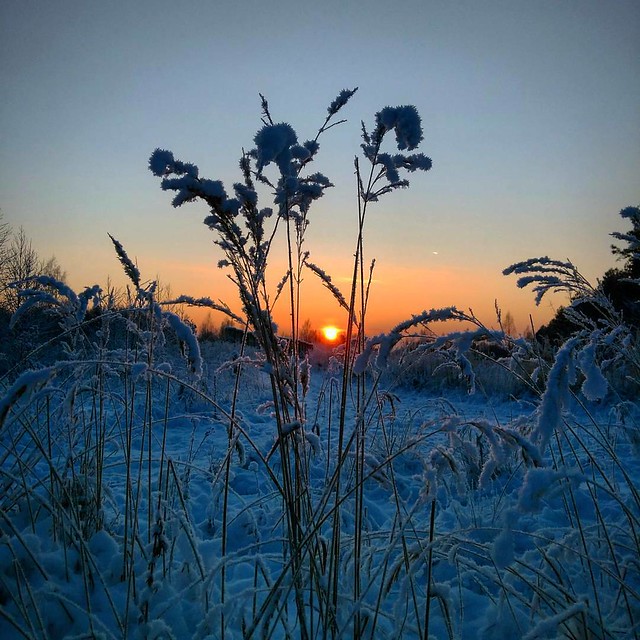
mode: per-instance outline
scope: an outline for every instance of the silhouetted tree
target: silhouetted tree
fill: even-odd
[[[11,228],[7,222],[3,222],[3,215],[0,210],[0,264],[3,264],[8,248],[9,241],[11,236]]]
[[[621,248],[615,245],[611,245],[612,253],[617,256],[619,260],[625,260],[625,265],[624,270],[630,273],[632,277],[636,278],[640,277],[640,207],[627,207],[620,211],[620,216],[631,221],[632,225],[632,229],[626,233],[613,232],[609,235],[628,244]]]
[[[307,318],[302,325],[299,332],[299,339],[306,342],[313,343],[318,341],[318,331],[312,327],[311,320]]]
[[[19,299],[18,292],[8,286],[10,283],[20,281],[32,276],[37,276],[39,260],[38,255],[22,227],[13,235],[7,250],[5,266],[3,270],[5,280],[3,284],[3,306],[7,307],[12,314],[19,307]]]
[[[609,269],[604,275],[598,286],[599,290],[606,295],[615,310],[621,313],[623,320],[629,325],[640,329],[640,207],[627,207],[619,212],[621,217],[631,221],[632,229],[626,233],[614,232],[609,235],[627,244],[621,246],[611,245],[611,251],[619,260],[624,262],[623,267]],[[546,341],[556,346],[562,343],[581,327],[566,315],[565,308],[560,307],[553,319],[536,333],[538,339]],[[603,316],[603,310],[591,301],[575,303],[571,306],[583,316],[597,323]]]
[[[0,306],[12,313],[17,309],[20,303],[18,291],[8,286],[14,282],[19,282],[38,275],[47,275],[64,282],[66,278],[66,274],[54,256],[46,260],[41,259],[22,226],[15,233],[7,223],[0,223],[0,289]],[[28,286],[39,286],[36,284]]]
[[[536,338],[542,343],[547,343],[552,346],[557,347],[561,345],[579,329],[579,326],[568,317],[565,312],[565,307],[559,307],[554,316],[547,324],[542,326],[536,333]]]
[[[620,211],[620,216],[632,222],[632,229],[626,233],[612,232],[611,236],[627,244],[621,247],[615,245],[611,246],[612,253],[624,263],[622,268],[607,270],[600,284],[602,290],[608,297],[616,309],[621,312],[625,321],[636,327],[640,327],[640,207],[628,207]]]
[[[515,321],[510,311],[507,311],[502,319],[502,328],[505,334],[511,336],[515,336],[517,332]]]
[[[9,255],[10,243],[12,231],[8,223],[4,222],[2,213],[0,210],[0,307],[4,307],[3,303],[5,298],[5,294],[9,280],[8,275]]]

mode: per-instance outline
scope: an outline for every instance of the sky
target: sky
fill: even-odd
[[[335,185],[312,210],[306,250],[346,293],[356,240],[357,207],[353,171],[354,156],[359,153],[361,119],[371,128],[375,113],[387,105],[415,104],[422,118],[425,139],[419,150],[433,159],[432,171],[411,175],[410,189],[388,195],[369,210],[365,238],[365,260],[376,259],[369,309],[369,330],[382,331],[424,309],[453,305],[472,310],[487,324],[495,323],[494,303],[512,314],[519,330],[546,322],[565,298],[556,297],[536,308],[531,292],[518,290],[513,277],[502,277],[502,270],[514,262],[541,255],[572,260],[592,282],[614,264],[608,233],[627,228],[617,212],[640,201],[640,4],[637,0],[483,1],[406,0],[395,5],[382,1],[195,1],[2,0],[0,7],[0,206],[5,222],[23,227],[43,259],[55,255],[72,287],[124,282],[107,233],[119,239],[145,276],[170,285],[172,293],[222,298],[238,309],[235,295],[217,261],[222,257],[203,221],[207,211],[196,203],[175,210],[146,165],[155,147],[170,149],[178,158],[198,164],[202,175],[231,185],[238,180],[237,161],[260,127],[260,92],[268,98],[274,120],[289,122],[302,140],[313,137],[340,89],[360,87],[341,115],[349,121],[324,134],[314,169],[327,175]],[[303,315],[315,326],[344,323],[344,316],[310,273],[304,281]]]

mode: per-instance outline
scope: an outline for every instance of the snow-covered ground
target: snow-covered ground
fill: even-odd
[[[306,484],[299,506],[301,555],[292,554],[282,485],[284,476],[275,420],[270,375],[253,351],[240,355],[240,346],[219,341],[202,345],[203,377],[195,379],[185,369],[174,345],[162,346],[146,365],[133,352],[107,353],[82,361],[63,361],[37,374],[26,374],[6,392],[0,407],[1,512],[0,519],[0,638],[301,638],[411,638],[459,638],[637,638],[640,618],[639,493],[640,407],[609,392],[604,401],[588,402],[579,392],[567,399],[522,393],[518,399],[461,390],[376,386],[373,368],[360,391],[365,409],[358,417],[353,408],[359,377],[351,380],[346,406],[342,461],[339,454],[342,373],[338,358],[312,357],[310,383],[304,399],[305,422],[291,425],[287,439]],[[358,439],[349,440],[358,424],[364,439],[358,465]],[[543,448],[538,440],[543,426],[549,433]]]

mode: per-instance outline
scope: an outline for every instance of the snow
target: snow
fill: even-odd
[[[574,617],[585,613],[586,606],[585,603],[579,602],[571,606],[562,612],[546,619],[537,624],[535,628],[528,632],[523,638],[523,640],[532,640],[549,637],[549,633],[553,637],[557,637],[558,628],[560,624]]]
[[[163,314],[172,330],[174,331],[178,338],[185,346],[188,351],[188,356],[191,372],[198,378],[202,373],[202,361],[199,344],[196,336],[190,327],[177,315],[173,313],[165,311]]]
[[[170,151],[157,148],[150,157],[149,162],[149,169],[155,176],[160,177],[170,174],[174,163],[174,157],[172,152]]]
[[[542,457],[553,434],[562,427],[563,413],[569,402],[570,390],[569,388],[575,374],[575,367],[571,357],[574,349],[579,342],[579,338],[575,337],[567,341],[557,352],[555,361],[548,376],[547,385],[541,403],[536,427],[534,433],[533,441],[538,445]]]
[[[596,361],[597,334],[590,341],[577,355],[577,360],[581,370],[585,377],[582,387],[582,392],[588,400],[592,401],[605,399],[608,388],[608,383]]]
[[[336,114],[348,101],[355,93],[359,89],[357,87],[352,90],[345,89],[341,91],[338,95],[331,103],[327,109],[329,116]]]
[[[292,156],[290,148],[297,143],[297,135],[291,126],[286,123],[277,123],[279,124],[266,125],[257,133],[254,139],[256,145],[257,161],[257,167],[259,172],[272,162],[276,162],[283,176],[287,176],[291,174],[291,167],[290,167]]]
[[[396,107],[386,107],[376,114],[376,119],[379,125],[381,125],[387,130],[395,130],[397,144],[399,150],[413,150],[419,145],[423,138],[423,134],[421,124],[421,120],[417,110],[414,105],[405,105]]]
[[[36,370],[30,370],[23,372],[5,392],[2,398],[0,398],[0,427],[2,426],[12,406],[20,400],[24,401],[29,399],[36,389],[45,383],[53,376],[55,371],[53,367],[49,367]]]
[[[135,574],[123,577],[126,494],[126,442],[120,438],[117,422],[125,418],[118,406],[118,395],[108,395],[106,456],[100,526],[69,520],[58,525],[65,536],[53,540],[50,517],[61,497],[46,490],[50,469],[46,450],[32,458],[24,472],[42,484],[31,493],[32,507],[41,506],[33,526],[14,489],[5,490],[0,551],[0,635],[16,638],[16,628],[29,624],[37,637],[41,625],[51,637],[62,638],[91,633],[109,638],[128,637],[219,638],[222,624],[227,638],[242,638],[242,627],[277,639],[300,633],[294,616],[276,623],[281,603],[263,600],[280,575],[280,598],[292,587],[282,554],[282,504],[275,487],[281,472],[268,369],[252,365],[252,357],[243,357],[240,392],[233,410],[236,364],[230,343],[203,344],[201,357],[202,377],[198,387],[172,383],[168,405],[164,405],[165,380],[177,380],[185,368],[176,352],[150,368],[142,361],[131,366],[129,380],[140,388],[132,426],[132,480],[142,470],[138,528]],[[580,569],[584,555],[578,535],[562,505],[569,494],[587,531],[597,520],[591,492],[598,490],[600,510],[614,527],[623,527],[626,517],[617,499],[600,489],[578,467],[554,469],[550,456],[535,457],[540,418],[529,401],[520,403],[452,392],[446,396],[397,388],[384,402],[384,427],[370,427],[364,461],[363,591],[359,603],[348,599],[355,573],[348,552],[338,578],[346,598],[338,613],[338,637],[351,636],[356,616],[372,617],[378,609],[378,637],[417,638],[422,616],[411,613],[412,592],[423,604],[431,501],[436,500],[430,633],[432,637],[513,637],[548,638],[567,628],[580,629],[586,616],[592,631],[598,628],[594,609],[583,604],[592,596],[589,573]],[[313,493],[321,505],[326,485],[336,465],[336,432],[330,429],[337,407],[329,401],[329,390],[338,382],[339,370],[313,360],[307,372],[307,406],[313,413],[313,429],[299,419],[282,425],[282,438],[302,438]],[[22,482],[15,472],[14,451],[29,452],[14,440],[28,407],[52,389],[54,373],[65,368],[61,365],[23,374],[3,395],[3,486]],[[95,498],[96,467],[81,471],[74,461],[83,451],[62,439],[55,446],[68,461],[68,491],[89,506]],[[147,448],[143,412],[146,384],[153,379],[157,393],[153,396],[152,519],[147,533]],[[62,435],[70,429],[83,436],[64,416],[85,411],[82,393],[58,408],[51,392],[49,429]],[[615,587],[610,593],[599,587],[610,637],[623,637],[624,616]],[[553,604],[564,590],[551,568],[560,566],[577,599],[558,608]],[[191,330],[172,314],[165,314],[172,330],[194,350]],[[620,465],[637,474],[638,464],[623,457],[632,450],[621,433],[616,437]],[[634,589],[632,541],[628,540],[629,554],[619,556],[620,570]],[[627,490],[618,472],[608,472],[633,519],[639,511],[624,495]],[[348,498],[341,519],[347,541],[355,527],[353,504]],[[538,581],[550,600],[534,602],[541,594],[527,592],[526,581]],[[589,420],[565,397],[562,406],[574,420]],[[225,555],[221,555],[224,500],[227,504]],[[262,606],[273,607],[275,618],[252,616]],[[321,528],[326,545],[331,540],[330,518]],[[121,374],[109,374],[111,394],[115,393]],[[406,542],[411,571],[406,574],[402,539]],[[219,584],[224,570],[226,595],[223,603]],[[231,444],[228,417],[236,412]],[[605,568],[594,547],[590,560]],[[602,405],[598,415],[608,416],[612,408]],[[636,405],[627,403],[624,415],[632,415]],[[34,422],[29,432],[33,439],[39,428]],[[8,447],[10,433],[18,449]],[[84,526],[86,542],[78,536]]]

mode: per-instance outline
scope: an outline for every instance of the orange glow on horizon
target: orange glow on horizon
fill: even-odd
[[[495,304],[496,298],[504,314],[510,312],[515,322],[517,335],[530,328],[530,313],[536,330],[553,317],[558,306],[568,304],[561,293],[551,296],[536,307],[532,291],[519,289],[513,279],[502,276],[499,265],[453,265],[440,262],[436,265],[400,265],[381,262],[377,267],[367,306],[366,335],[371,336],[390,331],[392,327],[427,309],[455,306],[467,312],[471,308],[488,327],[496,327]],[[143,255],[139,261],[145,265],[145,273],[155,273],[162,283],[170,283],[173,297],[184,294],[197,298],[208,297],[225,302],[236,313],[243,316],[242,307],[233,284],[213,263],[172,261],[163,256],[163,261],[155,260],[149,255]],[[316,330],[324,344],[335,345],[344,337],[348,316],[317,278],[306,278],[298,316],[301,321],[309,319],[311,328]],[[350,289],[349,271],[354,267],[345,259],[320,255],[319,263],[332,264],[333,282],[346,296]],[[105,278],[94,265],[88,265],[83,272],[75,265],[70,271],[69,285],[79,290],[89,282],[105,283]],[[222,313],[203,308],[185,306],[181,309],[200,327],[207,319],[216,328],[227,318]],[[285,335],[290,325],[290,313],[284,297],[272,312],[279,332]],[[439,334],[469,328],[458,323],[433,323],[431,328]],[[112,285],[123,290],[128,283],[125,277],[114,268],[115,276],[111,281]],[[334,327],[338,333],[326,335],[324,327]],[[275,271],[278,276],[287,265],[278,265]],[[109,252],[110,261],[115,262]]]

